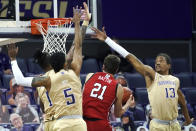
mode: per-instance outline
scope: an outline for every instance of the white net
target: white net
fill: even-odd
[[[64,20],[53,20],[51,23],[49,19],[47,25],[47,31],[43,26],[41,22],[40,22],[36,24],[38,29],[42,35],[43,37],[44,42],[44,46],[42,52],[46,52],[50,54],[51,55],[56,52],[62,52],[66,54],[66,47],[65,47],[68,34],[69,34],[72,24],[71,22],[68,22]]]

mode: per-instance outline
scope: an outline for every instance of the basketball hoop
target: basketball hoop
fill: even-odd
[[[66,48],[65,46],[67,37],[70,31],[72,25],[71,18],[48,18],[44,19],[39,19],[31,20],[31,33],[34,35],[38,35],[42,34],[44,42],[44,46],[42,52],[46,52],[50,54],[51,55],[56,52],[62,52],[66,54]]]

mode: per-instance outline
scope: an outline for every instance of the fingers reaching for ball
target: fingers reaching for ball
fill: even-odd
[[[135,106],[135,100],[133,95],[131,94],[129,98],[126,103],[127,104],[131,107]]]

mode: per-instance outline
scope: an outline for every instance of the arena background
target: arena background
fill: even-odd
[[[96,19],[92,19],[96,22],[99,29],[104,26],[109,37],[117,39],[122,46],[135,55],[144,62],[148,59],[154,59],[159,52],[167,53],[174,59],[184,59],[187,63],[187,68],[181,72],[182,71],[175,72],[177,75],[182,77],[182,81],[188,81],[184,76],[191,76],[187,87],[196,88],[196,4],[195,0],[167,0],[161,1],[147,0],[138,0],[140,1],[133,0],[115,1],[103,0],[58,0],[59,17],[68,17],[72,16],[72,6],[81,5],[83,1],[89,2],[96,1]],[[31,19],[53,17],[53,0],[21,0],[20,10],[21,14],[20,19],[26,21]],[[17,44],[20,49],[18,57],[24,59],[32,58],[35,51],[43,45],[43,40],[41,36],[33,36],[27,33],[19,33],[15,32],[7,33],[2,33],[0,30],[0,38],[5,38],[16,37],[21,38],[25,37],[29,40]],[[88,33],[83,43],[83,50],[84,60],[90,58],[94,58],[101,63],[103,59],[107,54],[111,53],[111,49],[104,43],[94,39],[91,39]],[[14,20],[13,15],[9,15],[6,10],[0,14],[0,21],[9,20]],[[73,38],[73,34],[69,34],[66,47],[69,49],[72,43]],[[1,10],[8,0],[0,0],[0,8]],[[196,120],[196,102],[193,106],[194,114],[193,116]],[[5,45],[3,48],[3,52],[8,53]],[[135,71],[133,70],[128,73],[135,73]],[[0,88],[10,88],[4,86]],[[42,5],[38,3],[42,1]],[[94,10],[92,7],[90,11]],[[184,67],[181,65],[177,65],[179,66]],[[83,72],[83,74],[88,72]]]
[[[195,42],[195,18],[194,13],[195,15],[194,1],[188,0],[180,0],[182,1],[175,0],[171,1],[169,0],[156,2],[154,1],[147,1],[143,0],[139,1],[129,1],[127,0],[123,2],[113,1],[112,4],[108,1],[97,1],[97,9],[98,15],[97,19],[99,28],[105,26],[107,33],[110,37],[118,39],[122,45],[126,47],[133,53],[141,59],[154,57],[160,52],[164,52],[169,54],[172,58],[181,57],[186,58],[189,62],[190,66],[190,70],[196,71],[196,63],[194,60],[196,56],[194,49],[196,49]],[[84,55],[91,57],[103,57],[107,52],[107,46],[103,44],[96,40],[93,40],[88,37],[84,42]],[[20,57],[31,57],[34,50],[28,50],[32,47],[37,48],[43,43],[41,36],[38,40],[37,37],[25,35],[21,36],[18,37],[24,37],[28,36],[30,40],[25,42],[25,44],[19,44],[19,46],[23,46],[24,51],[20,53]],[[32,2],[32,9],[26,10],[22,18],[28,20],[31,18],[37,18],[31,14],[33,11],[38,10],[34,5],[39,1],[31,0],[27,0]],[[72,6],[77,4],[81,5],[82,1],[78,2],[77,0],[60,0],[63,2],[68,2],[67,10],[65,11],[67,16],[71,16],[72,10]],[[44,11],[42,6],[40,6],[40,13],[44,14],[43,16],[52,16],[52,8],[48,11]],[[3,37],[8,37],[8,35],[0,34],[2,38]],[[26,9],[21,5],[21,12]],[[92,48],[94,47],[102,48],[102,50],[95,50],[98,48]],[[4,0],[1,0],[0,7],[1,7]],[[52,0],[45,0],[46,3]],[[68,39],[68,49],[70,44]],[[69,36],[70,40],[73,38]],[[61,15],[64,16],[63,12]]]

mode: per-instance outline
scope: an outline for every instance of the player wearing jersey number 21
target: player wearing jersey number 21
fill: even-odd
[[[123,88],[122,87],[115,79],[113,75],[118,71],[119,66],[120,62],[120,58],[114,55],[108,55],[104,60],[103,68],[103,72],[91,73],[87,75],[86,82],[83,91],[83,117],[87,124],[87,127],[88,131],[112,131],[112,128],[108,120],[109,111],[113,104],[114,104],[114,113],[116,117],[120,117],[128,108],[128,107],[134,103],[134,99],[131,95],[124,106],[122,107]]]

